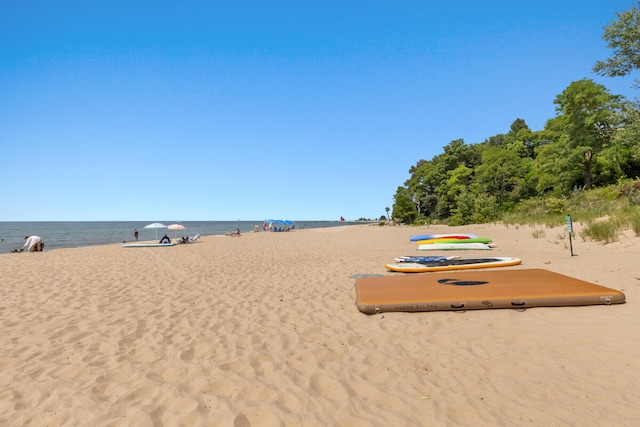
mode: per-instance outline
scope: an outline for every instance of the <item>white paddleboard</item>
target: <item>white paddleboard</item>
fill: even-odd
[[[490,250],[493,246],[492,244],[478,243],[458,243],[454,244],[440,243],[434,243],[432,244],[422,244],[418,245],[418,250],[424,251],[425,250]]]

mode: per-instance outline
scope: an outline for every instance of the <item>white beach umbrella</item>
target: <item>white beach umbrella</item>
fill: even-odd
[[[177,230],[186,230],[186,228],[184,225],[180,224],[172,224],[167,227],[169,230],[173,230],[176,231],[176,233],[174,233],[174,237],[176,237],[177,233]]]
[[[157,230],[160,228],[167,228],[167,226],[161,223],[153,223],[148,225],[147,225],[143,228],[148,229],[155,229],[156,231],[156,241],[157,239]]]

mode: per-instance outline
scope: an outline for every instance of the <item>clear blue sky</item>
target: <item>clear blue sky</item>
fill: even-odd
[[[58,1],[3,0],[0,5],[0,221],[72,220],[257,220],[271,217],[304,220],[377,218],[392,206],[395,190],[409,178],[409,170],[419,159],[431,159],[453,140],[462,138],[468,143],[480,143],[490,136],[507,132],[514,119],[523,118],[532,130],[540,130],[555,113],[553,99],[574,81],[590,77],[615,93],[636,98],[631,79],[607,78],[592,74],[592,64],[611,55],[602,39],[603,27],[635,2],[628,0],[440,2],[410,1]]]

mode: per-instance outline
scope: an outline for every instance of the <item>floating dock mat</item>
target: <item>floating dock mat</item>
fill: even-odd
[[[456,272],[444,272],[357,278],[355,283],[356,293],[356,306],[363,313],[371,314],[383,312],[454,311],[505,308],[520,309],[544,306],[548,307],[561,306],[605,305],[625,303],[625,294],[619,291],[542,269],[492,270],[471,270]]]

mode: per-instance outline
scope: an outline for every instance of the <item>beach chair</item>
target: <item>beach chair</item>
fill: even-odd
[[[198,235],[197,233],[194,237],[190,237],[189,239],[189,243],[193,243],[197,242],[200,237],[199,233]]]

